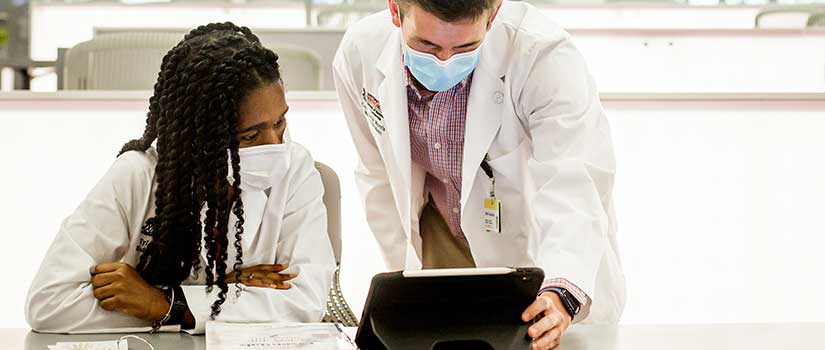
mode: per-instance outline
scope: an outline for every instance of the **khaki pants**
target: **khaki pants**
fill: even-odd
[[[453,236],[448,225],[436,207],[431,204],[431,200],[424,208],[419,221],[420,225],[419,230],[422,241],[423,269],[430,269],[457,268],[476,268],[469,246],[466,241],[460,240]]]

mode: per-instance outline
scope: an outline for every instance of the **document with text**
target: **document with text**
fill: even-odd
[[[309,324],[293,323],[255,323],[251,324],[237,323],[209,322],[206,326],[206,350],[213,350],[357,350],[356,346],[340,325],[329,323],[313,323]]]

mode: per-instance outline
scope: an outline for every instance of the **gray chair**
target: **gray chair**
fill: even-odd
[[[316,91],[321,90],[321,59],[311,50],[290,45],[273,42],[262,42],[263,45],[278,54],[279,58],[279,64],[285,86],[288,90],[297,91]]]
[[[156,81],[163,56],[183,38],[179,33],[150,32],[129,32],[104,34],[76,45],[67,51],[65,60],[63,88],[69,90],[152,90]],[[311,51],[304,49],[276,43],[262,43],[267,47],[278,53],[283,79],[287,88],[291,90],[321,90],[321,60]]]
[[[337,174],[328,166],[317,161],[315,165],[321,176],[325,192],[323,197],[323,201],[327,210],[328,234],[332,245],[337,266],[334,276],[332,287],[327,302],[327,310],[323,322],[334,323],[340,323],[347,327],[354,327],[358,326],[358,320],[347,303],[343,295],[340,284],[340,270],[342,249],[341,226],[341,198],[340,183]]]
[[[815,13],[810,16],[807,23],[807,27],[812,28],[817,27],[817,28],[821,27],[825,27],[825,11]]]
[[[166,33],[119,33],[102,35],[76,45],[67,51],[65,59],[63,89],[70,90],[151,90],[156,82],[163,56],[181,40],[180,36]]]

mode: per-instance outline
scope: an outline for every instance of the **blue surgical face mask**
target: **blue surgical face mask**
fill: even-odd
[[[439,92],[448,90],[469,76],[477,66],[480,59],[481,46],[471,51],[454,55],[444,62],[431,54],[414,50],[405,44],[405,54],[404,63],[418,82],[431,91]]]

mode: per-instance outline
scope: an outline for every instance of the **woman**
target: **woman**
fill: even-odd
[[[241,322],[318,322],[322,317],[335,263],[326,231],[326,212],[322,202],[323,184],[307,151],[295,144],[283,142],[287,107],[276,54],[262,46],[248,28],[222,23],[198,27],[165,55],[150,104],[144,136],[125,144],[113,166],[62,226],[33,281],[27,298],[26,318],[35,331],[67,333],[178,330],[201,333],[208,319]]]

